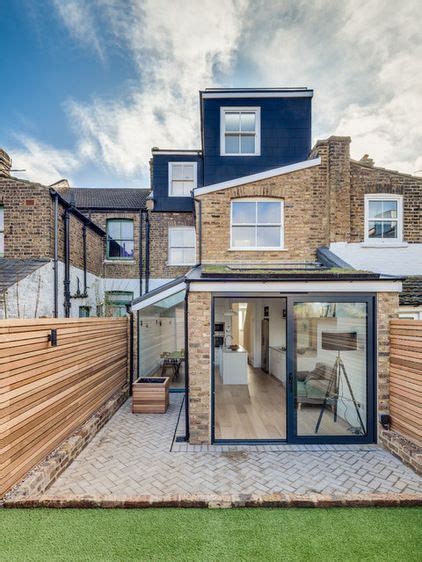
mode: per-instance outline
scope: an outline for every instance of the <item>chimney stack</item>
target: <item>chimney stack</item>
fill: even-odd
[[[12,161],[10,157],[4,150],[0,148],[0,177],[9,177],[10,175],[11,168],[12,164]]]

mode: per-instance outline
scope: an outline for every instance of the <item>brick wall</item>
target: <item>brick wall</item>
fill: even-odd
[[[190,443],[197,444],[210,442],[211,391],[211,366],[210,362],[211,318],[211,294],[204,292],[190,292],[188,299],[188,323],[189,345],[189,407]]]
[[[352,161],[350,166],[351,176],[351,231],[350,242],[364,241],[364,193],[387,193],[403,195],[404,240],[411,243],[422,243],[422,178],[374,167]]]
[[[377,379],[378,385],[377,390],[378,414],[389,414],[389,394],[390,396],[389,383],[390,355],[390,320],[397,317],[397,312],[399,305],[399,293],[378,293],[377,298],[377,365]]]
[[[105,277],[116,279],[122,278],[131,279],[135,279],[139,278],[139,240],[140,212],[123,212],[117,211],[115,212],[93,212],[88,214],[92,221],[106,231],[108,219],[129,219],[133,221],[134,235],[134,260],[123,260],[115,261],[106,259],[104,266]],[[145,244],[145,229],[142,236]]]
[[[150,212],[150,278],[171,279],[183,275],[192,268],[189,266],[172,266],[168,265],[168,230],[170,226],[194,226],[194,219],[192,213],[178,212],[167,213],[157,212]]]
[[[314,260],[317,247],[327,244],[327,196],[325,170],[323,166],[308,169],[198,196],[202,203],[202,263],[249,261],[255,262],[260,261]],[[284,216],[285,251],[230,251],[230,217],[231,201],[241,197],[276,197],[284,200],[285,207]]]
[[[0,204],[4,206],[5,236],[5,257],[13,259],[38,259],[42,258],[53,259],[54,253],[54,204],[47,186],[11,177],[0,177]],[[97,275],[102,275],[103,269],[103,252],[104,242],[102,237],[91,229],[87,228],[87,270]],[[82,233],[83,223],[74,216],[70,215],[71,258],[71,265],[83,269],[83,242]],[[65,208],[59,204],[59,238],[58,247],[60,260],[64,260],[64,224],[62,218]]]
[[[87,270],[92,273],[99,276],[103,276],[104,270],[103,258],[104,254],[105,242],[104,238],[88,227],[86,230],[87,256]],[[70,264],[80,269],[83,269],[83,223],[70,213]],[[64,261],[64,222],[62,218],[64,211],[64,207],[59,204],[59,235],[58,250],[59,260]],[[51,240],[53,244],[54,219],[52,215],[51,222]],[[50,257],[53,257],[53,248],[50,252]]]
[[[209,443],[211,435],[211,363],[210,359],[211,355],[210,337],[211,331],[211,294],[203,292],[189,292],[189,376],[190,440],[191,444]],[[389,325],[391,319],[398,315],[394,312],[398,307],[398,293],[390,293],[386,292],[377,294],[377,410],[374,414],[389,413],[389,380],[390,340]]]
[[[11,177],[0,177],[0,204],[4,206],[5,257],[16,259],[36,259],[52,257],[52,242],[50,228],[52,220],[52,201],[48,190],[45,186]]]

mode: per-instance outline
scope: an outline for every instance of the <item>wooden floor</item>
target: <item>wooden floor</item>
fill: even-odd
[[[248,366],[248,385],[223,385],[216,366],[215,381],[215,439],[259,439],[263,440],[280,439],[286,439],[286,393],[283,384],[272,376],[259,369]],[[302,405],[298,415],[298,431],[300,435],[315,435],[314,430],[321,408],[317,405]],[[339,417],[337,423],[333,422],[331,411],[327,410],[324,414],[318,435],[351,435],[347,430],[347,424]]]

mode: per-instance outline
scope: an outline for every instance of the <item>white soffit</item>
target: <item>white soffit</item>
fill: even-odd
[[[163,300],[176,294],[186,289],[186,284],[183,280],[182,282],[178,284],[163,290],[152,295],[148,298],[147,297],[141,301],[135,304],[131,308],[131,312],[143,309],[158,302]]]
[[[200,195],[246,184],[294,172],[317,166],[321,164],[321,157],[316,158],[281,167],[275,168],[262,172],[237,178],[223,182],[197,188],[194,191],[194,195]]]
[[[240,293],[299,293],[303,292],[308,293],[312,292],[319,293],[334,293],[338,292],[361,293],[388,292],[401,292],[402,288],[402,281],[385,281],[381,280],[367,281],[304,281],[282,282],[238,281],[237,280],[221,282],[216,281],[204,282],[197,282],[191,281],[190,286],[190,292],[197,292]]]
[[[212,98],[218,98],[216,99],[225,98],[294,98],[313,97],[313,90],[299,90],[297,91],[277,91],[255,92],[251,91],[239,92],[202,92],[201,95],[203,99]]]

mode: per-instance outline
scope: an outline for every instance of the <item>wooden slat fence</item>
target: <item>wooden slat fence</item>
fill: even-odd
[[[42,460],[128,381],[129,345],[127,318],[85,318],[77,319],[0,320],[0,496],[23,477],[33,466]],[[48,338],[51,329],[57,329],[58,345],[54,348]]]
[[[415,320],[395,319],[390,322],[390,340],[391,344],[390,357],[390,411],[393,429],[417,443],[422,445],[422,320]]]

